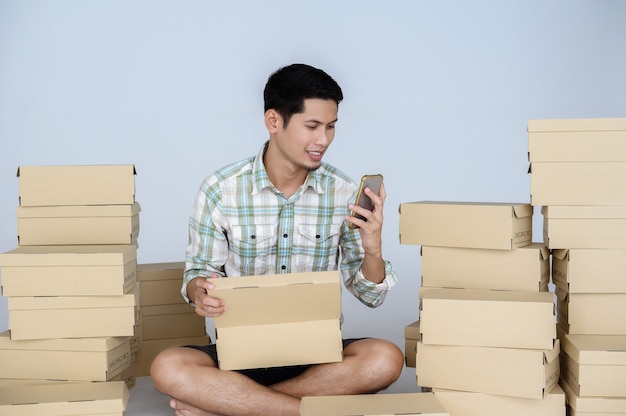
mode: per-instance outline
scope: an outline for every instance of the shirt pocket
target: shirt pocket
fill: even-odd
[[[338,254],[339,252],[338,248],[341,224],[328,224],[324,225],[316,224],[300,224],[297,229],[298,231],[297,235],[298,239],[294,247],[294,253],[297,257],[295,263],[299,272],[318,271],[334,270],[337,268]]]
[[[266,225],[262,224],[253,224],[255,225],[232,226],[231,231],[230,248],[234,254],[231,259],[234,267],[239,268],[242,276],[248,276],[266,274],[270,265],[272,264],[272,256],[275,256],[276,246],[276,226],[271,224]]]

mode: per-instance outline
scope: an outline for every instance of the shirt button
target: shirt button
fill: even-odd
[[[282,270],[285,270],[286,268],[285,264],[284,266],[283,264],[281,267]]]
[[[284,236],[282,237],[287,238],[288,236],[288,234],[286,233],[282,235]]]

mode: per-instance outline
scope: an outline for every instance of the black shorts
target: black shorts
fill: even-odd
[[[240,370],[235,370],[238,372],[250,378],[256,382],[265,386],[269,386],[295,377],[301,374],[311,366],[309,365],[297,365],[293,366],[277,367]],[[215,363],[218,363],[218,357],[215,343],[204,346],[186,345],[183,347],[193,348],[204,352],[212,358]],[[364,338],[343,339],[343,346],[344,350],[349,344]]]

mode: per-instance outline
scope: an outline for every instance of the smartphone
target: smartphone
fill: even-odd
[[[378,195],[380,192],[380,188],[383,182],[383,176],[380,174],[376,174],[372,175],[363,175],[360,183],[355,202],[355,204],[371,211],[375,208],[372,200],[364,193],[364,189],[368,188]],[[364,220],[366,219],[364,217],[352,211],[350,215]],[[355,229],[359,227],[351,223],[350,226],[351,229]]]

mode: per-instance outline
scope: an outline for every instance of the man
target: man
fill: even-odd
[[[211,278],[333,270],[340,268],[346,288],[370,308],[380,305],[397,278],[390,264],[383,259],[381,238],[385,192],[383,185],[378,196],[370,190],[364,191],[374,202],[373,212],[353,205],[357,185],[344,174],[321,160],[334,138],[339,102],[344,98],[339,85],[323,71],[303,64],[294,64],[280,69],[270,76],[265,88],[265,124],[270,137],[257,156],[224,167],[203,181],[190,220],[190,231],[185,274],[181,292],[200,315],[213,318],[228,312],[228,305],[211,295]],[[394,344],[381,339],[366,338],[344,340],[344,357],[341,362],[315,365],[238,371],[220,371],[214,345],[183,347],[163,351],[153,362],[151,372],[156,387],[171,397],[170,405],[178,416],[201,415],[299,415],[300,399],[305,396],[373,393],[386,388],[398,379],[404,364],[403,352]],[[349,216],[350,209],[362,215],[365,220]],[[359,226],[357,230],[350,229],[350,223]]]

